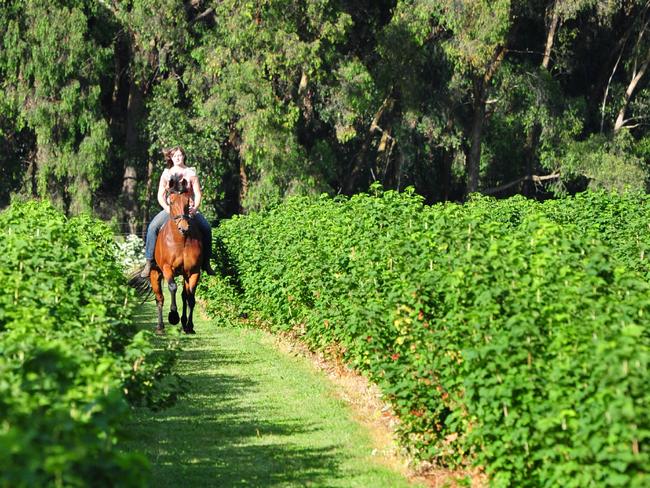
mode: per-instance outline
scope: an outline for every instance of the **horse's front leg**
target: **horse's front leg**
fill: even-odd
[[[174,279],[173,272],[171,266],[167,265],[163,267],[163,273],[165,280],[168,284],[171,299],[170,310],[168,316],[168,320],[170,324],[174,325],[178,324],[179,320],[179,316],[177,310],[176,297],[177,285]]]
[[[188,279],[184,278],[184,283],[182,293],[182,308],[181,323],[184,330],[187,324],[187,280]]]
[[[164,326],[162,318],[162,313],[164,301],[164,296],[162,292],[161,282],[162,280],[162,274],[158,269],[153,269],[150,274],[150,281],[154,295],[155,295],[157,306],[158,317],[156,332],[158,334],[164,333]]]
[[[201,273],[192,273],[189,277],[184,283],[184,300],[186,300],[189,308],[189,312],[188,316],[187,323],[183,328],[184,331],[189,334],[194,334],[193,316],[193,312],[196,301],[195,298],[195,294],[199,279]]]

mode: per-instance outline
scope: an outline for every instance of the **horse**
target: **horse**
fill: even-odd
[[[160,231],[157,238],[154,255],[156,264],[152,268],[149,278],[152,290],[156,299],[158,312],[157,335],[165,332],[162,318],[164,299],[162,291],[162,278],[167,282],[171,297],[171,304],[168,318],[169,324],[176,325],[179,321],[176,300],[177,285],[175,281],[176,276],[183,276],[183,287],[182,294],[183,308],[181,317],[182,329],[186,334],[194,334],[193,312],[196,301],[195,294],[200,279],[201,267],[203,259],[202,236],[198,225],[194,223],[193,218],[189,213],[190,199],[188,182],[177,175],[170,177],[169,188],[170,218]]]

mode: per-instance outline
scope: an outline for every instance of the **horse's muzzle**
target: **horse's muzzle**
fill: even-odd
[[[177,228],[182,235],[186,235],[189,231],[190,230],[190,226],[188,221],[183,219],[184,220],[178,220],[176,224]]]

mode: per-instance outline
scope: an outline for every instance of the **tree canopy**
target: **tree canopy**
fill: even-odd
[[[163,166],[161,149],[178,144],[186,148],[190,165],[197,167],[204,189],[203,211],[211,218],[268,207],[294,194],[354,194],[379,181],[386,189],[413,186],[427,201],[462,200],[472,191],[502,196],[518,193],[540,198],[591,188],[645,189],[649,168],[648,84],[650,3],[638,0],[392,0],[369,1],[221,0],[44,1],[4,0],[0,3],[0,140],[2,144],[0,206],[15,195],[49,196],[70,214],[91,210],[136,232],[156,204],[152,195]]]

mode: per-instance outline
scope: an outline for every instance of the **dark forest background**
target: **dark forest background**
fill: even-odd
[[[188,165],[197,167],[204,190],[203,211],[212,219],[271,206],[292,194],[350,194],[366,190],[375,182],[396,190],[411,186],[429,202],[464,199],[472,191],[504,197],[518,192],[534,198],[546,198],[591,188],[646,190],[650,155],[648,68],[650,61],[650,2],[606,0],[529,1],[507,0],[399,0],[395,1],[195,0],[179,2],[169,0],[97,1],[1,0],[0,5],[0,179],[0,208],[17,196],[48,196],[69,214],[91,211],[136,234],[156,208],[155,190],[163,165],[161,148],[182,144],[188,152]]]

